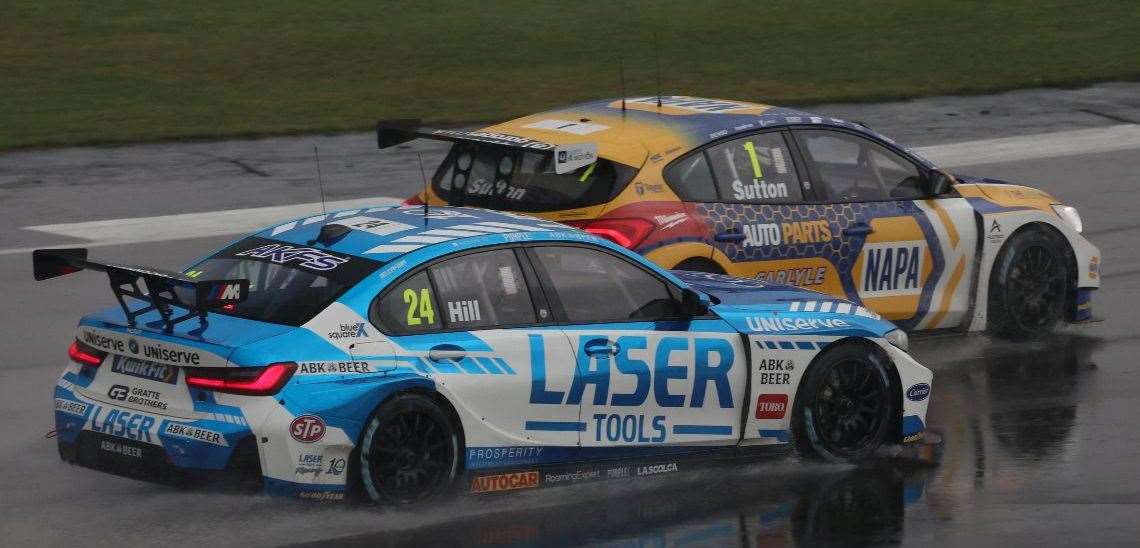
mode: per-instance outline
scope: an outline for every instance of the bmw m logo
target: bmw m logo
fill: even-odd
[[[137,354],[139,350],[139,346],[136,340],[130,339],[128,343],[128,348],[133,354]]]

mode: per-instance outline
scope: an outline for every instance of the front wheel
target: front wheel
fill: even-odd
[[[988,311],[988,329],[992,334],[1015,340],[1037,339],[1050,332],[1063,315],[1068,286],[1068,260],[1055,240],[1036,229],[1016,233],[1005,245],[994,265],[989,286]]]
[[[374,502],[389,504],[407,504],[427,499],[447,489],[457,477],[459,469],[459,436],[451,418],[440,406],[428,397],[416,394],[396,396],[378,408],[365,428],[360,447],[360,474],[364,489]]]
[[[887,359],[875,349],[863,344],[846,344],[823,353],[810,368],[798,392],[792,418],[792,426],[797,448],[803,456],[834,462],[858,462],[871,456],[886,440],[896,425],[892,422],[897,418],[896,399],[892,393]]]

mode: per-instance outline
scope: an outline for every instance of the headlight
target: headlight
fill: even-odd
[[[1060,204],[1053,204],[1052,207],[1056,214],[1076,231],[1081,234],[1083,228],[1082,220],[1078,212],[1074,207]]]
[[[885,334],[884,337],[890,344],[904,351],[908,351],[909,347],[909,342],[907,334],[902,329],[895,329]]]

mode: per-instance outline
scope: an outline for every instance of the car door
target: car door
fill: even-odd
[[[926,187],[927,170],[886,145],[854,132],[834,129],[801,128],[792,131],[812,186],[819,199],[828,203],[839,240],[834,260],[839,268],[841,281],[847,296],[907,328],[958,324],[968,308],[968,281],[972,275],[976,229],[967,203],[951,196],[934,198],[928,195]]]
[[[402,358],[418,371],[430,375],[439,389],[456,407],[464,422],[467,465],[470,469],[520,464],[537,454],[525,448],[535,445],[562,447],[557,459],[571,458],[579,443],[578,406],[548,405],[544,395],[535,391],[536,385],[546,386],[547,393],[568,390],[576,372],[567,338],[557,329],[543,327],[552,317],[537,284],[528,282],[534,275],[523,268],[513,247],[502,247],[458,254],[440,259],[401,280],[382,294],[373,308],[372,319],[388,333]],[[518,450],[503,450],[514,446],[523,446]]]
[[[741,404],[746,391],[747,358],[741,337],[719,317],[682,318],[679,313],[681,289],[630,258],[592,245],[534,245],[526,248],[554,313],[570,342],[577,369],[568,390],[553,399],[580,406],[583,448],[680,445],[734,445],[740,437]]]
[[[800,175],[784,131],[773,130],[716,143],[677,161],[665,171],[665,177],[674,188],[702,189],[688,192],[685,198],[704,200],[696,205],[698,213],[711,229],[715,259],[725,266],[728,274],[809,288],[841,296],[845,294],[836,264],[828,259],[838,237],[824,207],[805,203],[810,201],[811,193],[803,188]]]

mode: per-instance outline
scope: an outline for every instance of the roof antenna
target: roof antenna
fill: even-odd
[[[621,100],[621,108],[623,119],[624,120],[626,112],[626,97],[624,79],[624,67],[623,58],[619,56],[619,76]]]
[[[314,144],[314,153],[319,185],[321,202],[322,214],[327,214],[325,203],[325,196],[323,188],[323,179],[321,173],[319,161],[319,153],[317,145]]]
[[[426,227],[428,223],[429,213],[429,197],[428,193],[429,187],[428,179],[426,176],[426,172],[424,168],[421,152],[417,151],[417,156],[424,186],[423,211],[424,226]]]
[[[662,107],[661,84],[661,75],[659,58],[660,54],[659,49],[659,41],[657,32],[655,31],[653,35],[654,39],[654,58],[655,62],[657,91],[656,101],[656,105],[659,110]]]

